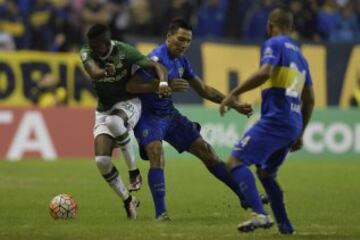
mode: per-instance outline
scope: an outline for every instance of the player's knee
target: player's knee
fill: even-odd
[[[258,177],[260,180],[269,178],[273,178],[273,175],[272,174],[267,172],[268,171],[262,170],[264,169],[257,168],[257,169],[256,173]]]
[[[230,171],[236,167],[237,167],[244,164],[242,161],[232,156],[230,156],[226,164],[227,169]]]
[[[151,143],[146,146],[146,148],[147,152],[151,154],[152,155],[156,155],[158,156],[162,154],[162,146],[161,142],[156,141],[156,142]]]
[[[116,137],[121,135],[127,132],[127,128],[125,127],[125,123],[123,119],[120,117],[116,115],[111,115],[106,118],[106,124],[109,129]]]
[[[111,157],[109,156],[96,156],[95,158],[96,164],[98,168],[101,173],[102,174],[106,174],[111,171],[112,166]]]
[[[117,125],[124,125],[124,122],[122,118],[116,115],[109,115],[111,116],[107,116],[105,121],[106,121],[107,126],[109,127],[113,127]]]
[[[146,146],[146,152],[150,161],[152,166],[155,167],[160,167],[161,165],[161,160],[163,152],[163,150],[161,142],[157,141],[151,143]]]

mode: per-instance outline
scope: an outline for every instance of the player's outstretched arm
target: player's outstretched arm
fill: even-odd
[[[268,80],[271,75],[273,69],[273,65],[269,64],[265,64],[261,66],[259,70],[258,70],[254,73],[242,84],[241,84],[233,90],[232,90],[231,94],[232,94],[236,97],[240,95],[241,94],[256,88],[263,84],[266,80]]]
[[[214,88],[205,84],[199,77],[195,77],[194,79],[190,80],[190,84],[193,89],[203,98],[211,101],[215,103],[221,103],[222,101],[225,97],[226,96]],[[245,115],[251,115],[253,110],[250,104],[245,104],[247,103],[240,104],[236,102],[231,105],[231,109],[232,108],[238,112]]]
[[[214,88],[207,85],[197,76],[196,77],[190,80],[189,81],[191,87],[196,91],[199,96],[215,103],[221,103],[225,96],[220,92]]]
[[[183,79],[172,79],[169,83],[170,86],[173,92],[184,92],[188,90],[189,88],[189,82],[187,80]]]
[[[238,86],[230,92],[230,94],[225,97],[222,101],[220,105],[220,113],[222,117],[227,111],[227,107],[233,107],[236,103],[237,97],[241,94],[256,88],[263,84],[271,75],[273,69],[273,65],[269,64],[264,64],[243,83]]]
[[[303,118],[303,127],[301,135],[293,146],[292,145],[291,151],[296,151],[302,148],[302,137],[305,130],[311,118],[315,102],[314,92],[312,86],[305,86],[302,92],[302,108],[301,110]]]

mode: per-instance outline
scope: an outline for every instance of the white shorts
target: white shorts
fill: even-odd
[[[106,119],[114,109],[119,109],[125,112],[128,118],[128,122],[127,120],[128,125],[127,127],[129,131],[132,131],[139,119],[141,114],[141,102],[139,98],[134,98],[126,101],[119,102],[113,105],[112,108],[106,111],[102,112],[95,111],[95,123],[93,131],[94,138],[101,134],[107,134],[113,137],[115,136],[111,133],[111,132],[106,124]]]

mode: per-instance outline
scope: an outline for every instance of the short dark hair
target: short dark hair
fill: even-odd
[[[176,18],[172,20],[171,21],[168,28],[168,32],[173,33],[174,33],[180,28],[182,28],[191,31],[193,30],[191,24],[190,24],[186,21],[184,19],[178,18]]]
[[[110,31],[108,27],[102,24],[96,24],[92,26],[91,26],[87,33],[87,36],[88,40],[92,40],[98,37],[106,34],[110,34]]]
[[[292,13],[288,8],[284,7],[278,7],[271,11],[269,18],[272,23],[281,29],[292,30],[294,26],[294,18]]]

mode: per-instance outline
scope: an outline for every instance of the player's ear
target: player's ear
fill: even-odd
[[[171,32],[167,32],[166,38],[169,39],[171,36],[172,35]]]

